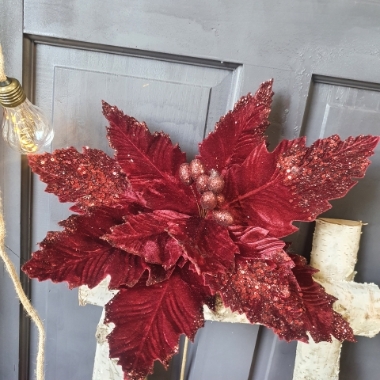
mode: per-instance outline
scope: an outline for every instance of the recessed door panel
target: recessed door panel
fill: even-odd
[[[106,120],[102,114],[101,100],[117,106],[128,114],[146,122],[151,131],[163,131],[170,135],[173,143],[179,143],[190,160],[197,152],[198,144],[213,127],[218,118],[230,108],[234,101],[233,95],[239,85],[239,66],[225,68],[218,62],[213,66],[208,62],[194,63],[168,56],[159,59],[149,56],[144,57],[106,51],[95,51],[67,46],[55,46],[37,42],[33,46],[35,58],[33,85],[36,103],[52,117],[55,134],[51,150],[73,146],[79,150],[84,146],[105,150],[108,154],[113,155],[106,138]],[[33,300],[46,324],[48,338],[46,348],[47,357],[46,378],[91,379],[94,354],[96,344],[94,336],[100,316],[101,309],[93,306],[79,307],[76,290],[69,291],[65,284],[39,283],[33,280]],[[47,230],[59,230],[58,222],[70,215],[69,204],[60,204],[56,196],[44,193],[45,184],[35,179],[33,203],[33,243],[43,240]]]

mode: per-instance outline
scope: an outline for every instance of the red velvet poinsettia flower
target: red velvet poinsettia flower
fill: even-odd
[[[234,311],[245,314],[251,323],[258,323],[271,327],[282,339],[308,341],[307,332],[317,341],[331,341],[331,335],[340,340],[354,340],[351,328],[331,307],[335,299],[311,278],[314,271],[301,256],[287,254],[280,239],[297,230],[292,221],[313,221],[318,215],[331,207],[328,200],[342,197],[364,174],[379,137],[361,136],[343,141],[337,136],[319,140],[307,148],[304,137],[291,141],[283,140],[272,152],[268,152],[264,134],[268,121],[272,96],[272,80],[262,84],[256,94],[242,97],[233,110],[221,118],[214,130],[199,146],[199,156],[188,164],[184,153],[163,133],[151,133],[144,124],[103,102],[103,113],[109,122],[108,139],[115,152],[115,158],[108,157],[103,151],[85,148],[81,154],[73,148],[62,149],[49,153],[28,156],[31,168],[48,185],[46,191],[56,194],[61,202],[75,202],[71,209],[77,213],[61,223],[63,231],[49,233],[23,269],[30,277],[57,282],[66,281],[71,288],[86,284],[92,288],[107,276],[111,276],[110,287],[119,291],[106,306],[106,322],[116,324],[108,338],[111,358],[117,358],[128,380],[140,380],[152,371],[154,360],[160,360],[165,366],[178,348],[179,335],[185,334],[192,339],[204,322],[202,308],[204,304],[211,305],[216,294]]]

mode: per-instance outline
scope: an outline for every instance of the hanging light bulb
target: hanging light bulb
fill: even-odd
[[[40,151],[43,146],[49,145],[55,135],[49,122],[40,109],[31,103],[27,98],[18,80],[13,78],[6,78],[6,80],[0,83],[0,103],[3,107],[3,114],[2,131],[4,139],[12,148],[23,154],[34,153]]]

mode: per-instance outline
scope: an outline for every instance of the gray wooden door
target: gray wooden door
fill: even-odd
[[[21,78],[30,95],[52,118],[56,134],[51,149],[73,145],[79,149],[85,145],[109,151],[105,139],[105,121],[101,114],[101,99],[117,105],[127,113],[147,122],[151,130],[165,130],[191,156],[195,154],[197,144],[220,116],[230,108],[240,95],[255,90],[262,81],[273,77],[275,94],[269,133],[271,143],[305,134],[313,139],[335,133],[344,135],[380,132],[380,0],[270,0],[262,1],[240,0],[158,0],[100,1],[58,0],[13,2],[0,0],[0,39],[6,52],[7,75]],[[267,329],[255,326],[207,323],[190,349],[187,368],[187,380],[291,380],[296,344],[281,341]],[[94,334],[101,310],[94,306],[78,307],[77,290],[69,291],[65,284],[39,283],[32,281],[33,301],[45,322],[47,330],[46,362],[46,378],[60,380],[85,380],[91,378],[95,344]],[[38,180],[33,181],[31,220],[25,210],[25,199],[30,193],[20,158],[0,142],[0,182],[8,231],[6,248],[17,266],[27,252],[26,235],[30,227],[33,249],[49,230],[58,230],[57,222],[69,214],[68,207],[42,191],[44,187]],[[346,199],[335,202],[329,216],[363,220],[370,224],[365,229],[359,259],[357,281],[380,283],[380,252],[379,248],[380,220],[380,152],[366,177]],[[24,357],[19,370],[19,307],[6,272],[0,271],[0,379],[13,380],[26,375]],[[343,345],[341,379],[378,379],[380,336],[372,339],[358,338],[358,343]],[[310,226],[301,226],[300,232],[292,237],[296,251],[307,256],[310,250]],[[178,379],[179,358],[175,358],[170,371],[166,375],[159,369],[150,379]],[[31,330],[31,366],[28,377],[33,378],[36,332]],[[25,355],[25,347],[21,347],[21,355]],[[23,219],[20,231],[20,211]]]

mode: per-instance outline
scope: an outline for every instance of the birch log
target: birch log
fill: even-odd
[[[113,324],[104,324],[105,312],[104,306],[118,291],[110,291],[108,287],[110,279],[109,275],[107,278],[100,283],[97,287],[90,289],[86,286],[81,286],[78,293],[79,299],[79,305],[84,306],[90,304],[103,307],[103,308],[100,320],[98,324],[95,336],[97,342],[92,380],[123,380],[123,372],[121,367],[117,363],[117,359],[109,359],[109,345],[106,338],[113,328]]]
[[[123,380],[123,374],[121,366],[117,365],[117,359],[109,359],[109,346],[106,337],[112,330],[114,326],[106,324],[104,324],[104,306],[118,291],[111,291],[107,288],[111,277],[107,276],[96,288],[90,289],[86,286],[81,286],[78,293],[79,303],[82,306],[89,304],[103,307],[102,314],[95,334],[97,342],[92,380]],[[220,303],[215,312],[213,312],[205,306],[204,309],[204,315],[206,320],[218,321],[236,323],[249,323],[245,315],[234,313],[228,308],[226,308]]]
[[[375,336],[380,330],[380,290],[375,284],[357,284],[352,281],[355,275],[354,268],[357,259],[362,223],[335,219],[318,219],[314,236],[311,265],[321,270],[316,274],[315,279],[325,287],[326,291],[339,299],[334,305],[334,309],[350,322],[356,335]],[[298,343],[296,360],[293,380],[337,380],[339,375],[339,362],[341,343],[334,339],[332,343],[323,342],[316,345],[310,337],[310,344]],[[104,309],[96,332],[97,344],[93,376],[93,380],[101,380],[105,379],[118,380],[123,380],[121,367],[116,364],[117,359],[109,359],[109,346],[105,338],[112,330],[112,326],[104,325]],[[109,278],[93,289],[83,286],[79,290],[79,305],[91,304],[103,307],[117,293],[108,290]],[[219,302],[215,312],[204,306],[204,316],[206,320],[236,323],[250,323],[244,314],[234,313]]]
[[[380,288],[374,284],[361,284],[352,282],[356,273],[354,269],[357,259],[362,226],[362,222],[325,218],[316,221],[310,265],[320,270],[314,275],[314,279],[324,286],[326,292],[338,298],[333,307],[338,312],[350,323],[355,335],[372,337],[380,331]],[[299,342],[297,348],[293,380],[337,380],[339,376],[339,362],[342,343],[333,338],[333,343],[322,342],[317,344],[310,338],[309,344]]]

